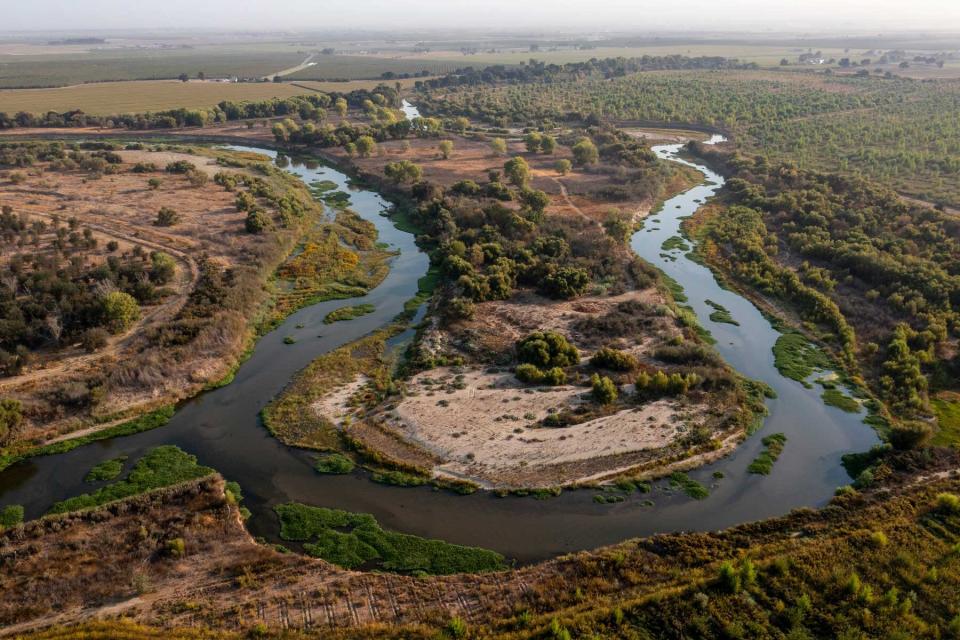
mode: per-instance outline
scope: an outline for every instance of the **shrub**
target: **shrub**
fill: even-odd
[[[944,492],[937,495],[936,500],[937,509],[942,512],[948,514],[960,514],[960,496]]]
[[[729,562],[723,562],[720,567],[717,580],[718,586],[723,590],[729,593],[735,593],[739,592],[741,586],[740,577],[733,565]]]
[[[5,528],[15,526],[23,522],[24,518],[24,507],[20,505],[9,505],[0,510],[0,532]]]
[[[571,299],[583,294],[590,282],[589,274],[583,269],[575,267],[563,267],[547,275],[541,282],[541,292],[549,297],[557,299]]]
[[[507,161],[504,165],[504,173],[513,184],[519,187],[525,186],[529,179],[530,168],[528,164],[524,158],[517,156]]]
[[[165,172],[172,173],[185,174],[191,171],[195,171],[196,167],[191,163],[181,159],[180,161],[172,162],[166,165]]]
[[[177,558],[185,556],[185,539],[177,537],[167,542],[166,547],[167,552],[173,557]]]
[[[569,160],[565,159],[560,159],[555,164],[555,170],[562,175],[567,175],[572,169],[572,164]]]
[[[895,425],[888,434],[889,441],[896,449],[903,450],[909,450],[924,447],[933,436],[933,430],[930,424],[919,421],[908,421]]]
[[[107,330],[101,327],[92,327],[84,332],[81,339],[81,345],[86,352],[92,353],[106,346],[108,341],[109,333]]]
[[[594,367],[607,369],[615,371],[630,371],[634,369],[638,366],[637,360],[631,355],[619,350],[607,347],[604,347],[599,350],[591,357],[590,362]]]
[[[147,184],[150,190],[157,190],[161,186],[162,182],[159,178],[153,178],[148,179]]]
[[[126,293],[118,291],[112,291],[102,298],[102,309],[108,327],[114,333],[120,333],[128,329],[140,317],[140,307],[134,298]]]
[[[517,342],[516,347],[518,360],[523,363],[530,363],[542,369],[553,367],[565,367],[579,364],[579,353],[575,347],[569,343],[565,337],[557,333],[548,331],[542,332],[537,331]]]
[[[493,154],[498,156],[503,155],[507,152],[507,145],[505,140],[501,138],[495,138],[490,141],[490,147]]]
[[[0,399],[0,442],[4,441],[11,433],[21,425],[22,421],[22,405],[19,400],[11,399]]]
[[[248,233],[257,234],[261,233],[271,225],[270,220],[264,212],[260,210],[255,210],[250,212],[249,212],[245,220],[245,229]]]
[[[454,145],[452,141],[448,140],[444,140],[439,143],[438,147],[438,151],[443,159],[448,159],[453,151]]]
[[[574,156],[574,160],[577,165],[586,165],[596,163],[599,159],[599,153],[596,146],[589,138],[583,137],[571,148]]]
[[[618,396],[617,387],[611,379],[605,376],[602,377],[595,373],[591,377],[592,396],[597,403],[605,405],[614,403]]]
[[[535,365],[528,363],[523,363],[518,366],[515,373],[517,378],[525,383],[534,384],[540,384],[543,379],[543,372]]]
[[[466,622],[461,618],[457,617],[453,617],[449,622],[447,626],[447,631],[452,638],[463,638],[467,637],[468,629]]]
[[[161,207],[157,214],[154,224],[156,226],[168,227],[173,226],[180,222],[181,216],[174,210],[167,207]]]
[[[418,182],[422,176],[422,168],[409,160],[402,160],[400,161],[387,163],[384,169],[385,175],[392,180],[395,184]]]

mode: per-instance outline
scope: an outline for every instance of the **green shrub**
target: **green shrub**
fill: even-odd
[[[538,331],[529,335],[517,342],[516,346],[517,358],[522,363],[529,363],[541,369],[573,366],[579,363],[579,353],[576,348],[569,343],[565,337],[557,333],[549,331],[542,332]]]
[[[918,421],[908,421],[895,425],[889,432],[888,437],[889,443],[899,450],[908,450],[920,448],[924,446],[929,442],[933,435],[933,430],[932,426],[924,422]]]
[[[960,496],[943,492],[945,493],[939,493],[936,497],[936,504],[939,511],[946,514],[960,514]]]
[[[605,376],[602,377],[595,373],[591,377],[592,398],[598,403],[604,405],[613,404],[617,399],[618,393],[616,384],[609,378]]]
[[[615,371],[630,371],[634,369],[638,366],[637,360],[631,354],[612,348],[604,347],[600,349],[591,357],[590,362],[594,367],[607,369]]]
[[[346,474],[352,472],[355,467],[355,463],[349,458],[341,454],[333,453],[318,458],[314,467],[319,473],[328,474]]]
[[[0,510],[0,531],[5,528],[15,526],[23,522],[24,518],[24,507],[20,505],[9,505]]]

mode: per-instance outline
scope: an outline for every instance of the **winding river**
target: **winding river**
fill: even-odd
[[[659,532],[720,529],[748,521],[785,514],[793,508],[823,505],[848,478],[839,461],[842,453],[865,450],[878,440],[860,416],[824,405],[817,389],[808,389],[776,372],[771,349],[779,334],[747,299],[720,287],[709,270],[685,257],[681,251],[662,251],[662,241],[679,234],[680,221],[691,214],[724,183],[719,175],[677,156],[681,144],[654,147],[660,157],[692,166],[704,173],[705,183],[669,200],[631,240],[634,251],[681,283],[701,323],[713,333],[722,356],[744,375],[767,382],[779,395],[768,403],[770,414],[762,428],[728,457],[689,474],[712,488],[709,498],[695,501],[659,482],[650,494],[631,494],[623,504],[596,505],[593,491],[569,491],[548,500],[515,497],[499,498],[483,491],[466,497],[427,488],[399,488],[372,483],[363,471],[344,476],[318,475],[312,468],[314,454],[283,446],[263,429],[258,413],[297,372],[318,356],[367,334],[390,321],[417,290],[417,279],[426,272],[428,260],[416,247],[410,234],[397,230],[383,214],[390,205],[376,193],[353,187],[345,174],[322,164],[294,162],[287,168],[307,182],[330,179],[350,195],[350,207],[377,226],[381,239],[399,251],[384,282],[364,297],[320,303],[299,311],[260,340],[232,383],[184,403],[167,426],[132,436],[87,445],[61,455],[29,459],[0,472],[0,505],[23,504],[28,518],[40,517],[55,501],[90,490],[83,477],[98,462],[124,454],[132,461],[161,443],[178,445],[241,486],[253,515],[248,524],[252,534],[278,541],[278,522],[271,508],[280,503],[294,501],[373,514],[385,528],[494,549],[522,563]],[[770,477],[748,474],[745,468],[761,450],[763,434],[784,432],[789,440]],[[361,302],[375,304],[376,312],[347,322],[324,326],[322,319],[332,309]],[[710,322],[707,298],[726,307],[740,326]],[[238,146],[276,158],[276,151]],[[404,110],[410,118],[418,114],[407,102]],[[283,344],[285,336],[295,336],[296,344]],[[725,477],[715,481],[714,471]]]

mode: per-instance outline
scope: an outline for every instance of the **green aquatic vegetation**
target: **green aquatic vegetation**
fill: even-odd
[[[281,522],[280,537],[285,540],[303,542],[307,553],[346,568],[369,566],[388,571],[404,573],[450,574],[454,573],[492,571],[507,568],[502,555],[490,550],[453,544],[447,542],[384,530],[372,515],[311,506],[297,503],[287,503],[274,508]]]
[[[350,458],[342,454],[335,453],[319,457],[316,462],[314,468],[318,472],[324,474],[346,474],[352,472],[356,465]]]
[[[670,486],[682,490],[688,496],[695,499],[700,500],[708,497],[709,491],[706,486],[695,480],[689,477],[686,473],[677,471],[670,475]]]
[[[676,250],[680,250],[685,252],[690,250],[690,246],[686,243],[684,239],[678,236],[672,236],[664,241],[661,245],[661,250],[665,251]]]
[[[319,181],[314,181],[309,184],[310,190],[316,194],[322,194],[337,189],[338,185],[334,182],[329,180],[323,180]]]
[[[396,486],[410,487],[421,486],[429,482],[429,478],[419,475],[409,473],[397,470],[376,470],[371,475],[371,479],[378,483]]]
[[[116,479],[122,472],[124,463],[128,456],[121,456],[116,458],[104,461],[94,466],[87,474],[85,478],[85,482],[92,483]]]
[[[597,494],[593,496],[593,501],[599,504],[612,504],[621,503],[625,501],[625,497],[621,495],[611,495]]]
[[[331,324],[335,322],[349,320],[371,313],[375,312],[375,306],[367,302],[362,304],[354,305],[342,307],[328,313],[324,318],[323,322],[326,324]]]
[[[295,344],[297,339],[293,336],[288,335],[283,338],[283,343],[289,345]]]
[[[842,410],[849,413],[859,413],[861,406],[857,400],[846,395],[838,389],[834,388],[828,388],[822,392],[821,397],[824,403]]]
[[[320,197],[324,203],[334,208],[341,209],[350,205],[350,198],[349,194],[341,191],[335,191],[322,194]]]
[[[829,356],[799,333],[791,332],[782,334],[777,340],[773,348],[776,369],[784,376],[802,383],[810,389],[812,385],[805,380],[816,370],[827,369],[832,366]]]
[[[717,303],[709,299],[704,302],[715,310],[710,314],[709,319],[714,322],[723,323],[739,326],[740,323],[734,319],[728,309]]]
[[[675,280],[661,271],[660,275],[665,285],[672,295],[675,302],[680,303],[688,302],[688,298],[684,292],[683,287]]]
[[[125,479],[109,484],[90,494],[82,494],[54,504],[48,513],[63,513],[96,507],[111,502],[214,473],[213,469],[199,465],[196,457],[187,453],[175,446],[166,445],[152,449],[139,459]]]
[[[748,467],[748,472],[753,474],[768,475],[771,473],[773,465],[781,454],[787,439],[783,433],[777,433],[764,437],[761,442],[766,447]]]

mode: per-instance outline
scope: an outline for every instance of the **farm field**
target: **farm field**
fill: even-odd
[[[127,80],[173,79],[186,72],[191,78],[202,72],[209,78],[232,77],[259,78],[299,64],[309,53],[296,47],[285,47],[280,50],[270,48],[249,50],[226,48],[211,48],[160,50],[110,50],[65,56],[53,54],[40,56],[0,55],[0,88],[55,87],[82,83]]]

